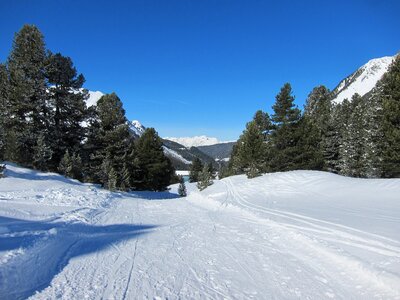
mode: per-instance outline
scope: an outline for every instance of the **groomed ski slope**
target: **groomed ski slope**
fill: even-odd
[[[46,174],[8,165],[7,178],[0,180],[0,299],[159,299],[400,299],[400,179],[372,180],[347,178],[323,172],[301,171],[269,174],[250,180],[241,175],[217,181],[203,192],[198,192],[193,185],[188,186],[189,194],[188,198],[177,198],[173,187],[170,193],[111,193],[91,185],[78,183],[55,174]]]

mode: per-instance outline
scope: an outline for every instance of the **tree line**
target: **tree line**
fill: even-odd
[[[45,47],[44,37],[37,27],[26,24],[15,36],[10,54],[6,62],[0,66],[0,160],[7,160],[40,170],[58,172],[81,181],[98,183],[110,190],[164,190],[172,182],[176,181],[175,171],[169,159],[164,155],[162,142],[154,128],[147,129],[140,138],[136,138],[129,128],[121,100],[115,93],[104,95],[95,106],[87,107],[88,91],[82,88],[85,81],[84,75],[78,73],[71,59],[59,53],[53,53]]]
[[[295,104],[291,86],[288,82],[281,88],[272,107],[274,113],[270,115],[260,110],[256,112],[253,119],[249,122],[233,149],[228,167],[221,170],[220,177],[247,173],[247,177],[254,177],[267,172],[298,170],[323,170],[347,176],[366,178],[387,178],[400,177],[400,55],[397,55],[389,69],[371,92],[362,97],[356,93],[351,99],[345,99],[342,103],[336,104],[332,102],[333,95],[325,86],[316,86],[308,96],[303,113]]]

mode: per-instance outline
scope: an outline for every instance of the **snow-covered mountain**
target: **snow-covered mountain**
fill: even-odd
[[[129,127],[133,133],[139,137],[143,134],[146,129],[138,120],[134,120],[129,123]]]
[[[204,135],[200,136],[188,137],[178,137],[180,138],[174,137],[167,137],[163,138],[183,145],[188,148],[202,146],[206,146],[213,145],[221,143],[217,138],[212,137],[208,137]]]
[[[352,74],[340,82],[339,85],[331,92],[334,96],[332,101],[337,104],[341,103],[345,99],[351,100],[352,96],[356,93],[363,96],[369,92],[375,87],[377,83],[387,71],[395,56],[387,56],[385,57],[373,59],[369,61]]]
[[[88,107],[98,104],[97,103],[97,101],[105,94],[99,91],[88,91],[89,95],[89,97],[86,101],[87,108]]]

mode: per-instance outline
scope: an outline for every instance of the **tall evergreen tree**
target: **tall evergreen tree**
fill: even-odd
[[[74,151],[78,151],[81,143],[84,137],[84,129],[81,123],[85,120],[86,114],[86,106],[85,101],[88,96],[87,91],[81,89],[84,82],[84,78],[82,74],[78,75],[76,69],[73,65],[72,61],[69,57],[65,57],[59,53],[55,54],[50,54],[46,66],[46,75],[50,84],[49,91],[51,110],[51,124],[49,135],[52,141],[53,159],[53,168],[57,167],[66,150]]]
[[[8,93],[9,89],[8,74],[6,67],[4,64],[0,64],[0,161],[4,159],[6,140],[5,142],[6,134],[6,126],[5,128],[7,117],[8,119]]]
[[[7,62],[9,73],[9,118],[7,118],[6,127],[7,134],[6,138],[7,146],[14,151],[6,151],[12,156],[7,158],[31,166],[34,152],[33,149],[40,133],[47,128],[48,113],[45,72],[46,53],[44,39],[40,31],[34,25],[25,25],[15,36],[12,49]]]
[[[213,184],[212,175],[210,172],[209,168],[205,165],[202,170],[199,174],[199,179],[197,183],[197,188],[201,191]]]
[[[383,120],[382,127],[384,136],[384,140],[382,154],[382,171],[384,177],[400,177],[400,54],[398,54],[386,73],[381,80],[382,90],[380,94],[382,101],[382,114]]]
[[[92,181],[99,182],[108,188],[110,180],[109,174],[112,170],[116,179],[115,187],[127,189],[126,183],[122,184],[123,172],[127,157],[126,152],[130,150],[130,145],[133,141],[128,126],[121,100],[115,93],[102,96],[97,103],[96,110],[97,121],[90,122],[88,138],[85,145],[85,149],[92,153],[85,169],[88,174],[85,175]],[[114,182],[114,178],[111,180]]]
[[[199,179],[199,174],[203,169],[203,164],[200,159],[196,157],[192,162],[191,166],[190,167],[189,178],[189,182],[194,183],[192,182],[197,182]]]
[[[257,176],[266,170],[265,164],[266,152],[267,150],[265,142],[263,133],[255,121],[252,121],[247,124],[246,129],[243,133],[240,139],[241,145],[238,151],[238,161],[245,172],[250,179]]]
[[[169,186],[173,177],[174,177],[175,171],[169,158],[164,155],[163,144],[161,139],[153,128],[148,128],[136,142],[136,153],[135,162],[136,166],[139,171],[139,177],[136,176],[135,180],[136,184],[134,187],[135,189],[144,190],[163,191]]]
[[[294,103],[294,96],[292,96],[292,90],[290,84],[286,83],[281,89],[279,94],[276,97],[276,101],[273,107],[274,113],[271,118],[275,127],[271,135],[272,149],[270,167],[272,171],[283,171],[292,170],[297,168],[295,160],[299,153],[297,134],[298,124],[301,118],[301,113]]]

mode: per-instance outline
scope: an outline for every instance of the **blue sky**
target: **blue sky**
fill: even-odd
[[[280,88],[286,82],[291,82],[298,106],[302,108],[308,94],[314,86],[321,84],[333,89],[339,81],[372,58],[396,54],[400,49],[400,1],[306,1],[266,1],[202,0],[80,1],[69,1],[15,0],[0,2],[0,61],[5,61],[10,51],[14,34],[26,23],[37,25],[44,35],[48,49],[72,58],[77,68],[86,78],[85,88],[106,92],[115,92],[122,98],[128,119],[138,119],[146,126],[155,127],[161,136],[189,136],[203,134],[225,140],[236,139],[258,108],[271,112],[271,107]]]

